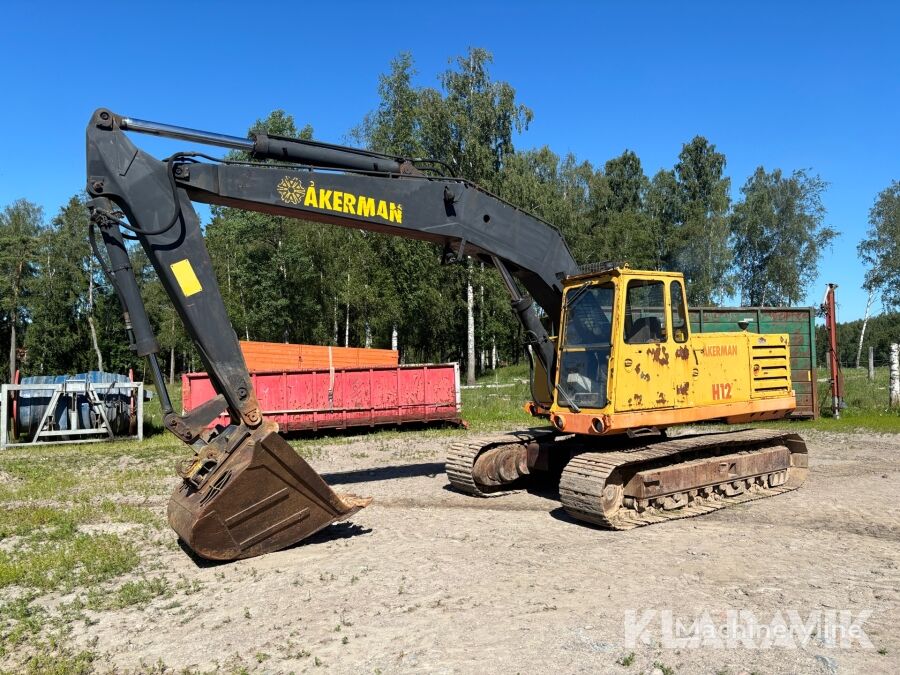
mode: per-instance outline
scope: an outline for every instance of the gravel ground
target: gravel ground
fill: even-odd
[[[300,545],[255,559],[220,565],[202,564],[171,543],[155,548],[156,573],[178,582],[174,595],[158,598],[147,606],[92,612],[74,627],[74,641],[101,654],[96,668],[123,671],[183,669],[302,672],[328,668],[332,672],[582,672],[661,673],[900,672],[900,508],[896,493],[900,470],[900,437],[889,435],[808,433],[811,475],[800,491],[695,518],[624,532],[603,531],[571,521],[550,492],[521,492],[485,500],[451,492],[441,465],[447,436],[411,432],[397,437],[364,436],[324,445],[312,463],[337,490],[374,496],[371,506]],[[731,618],[743,629],[756,625],[760,631],[741,642],[719,631]],[[696,621],[701,635],[692,639],[688,627]],[[778,626],[796,629],[786,635]]]

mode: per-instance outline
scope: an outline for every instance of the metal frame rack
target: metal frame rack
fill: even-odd
[[[15,446],[55,444],[60,443],[87,443],[113,439],[114,435],[105,411],[104,393],[116,389],[134,389],[134,412],[136,419],[136,433],[128,437],[143,441],[143,419],[144,387],[143,382],[124,381],[109,383],[95,383],[84,380],[73,380],[60,383],[3,384],[0,388],[0,448]],[[52,392],[33,439],[29,441],[17,442],[11,440],[10,417],[11,393],[25,391],[47,391]],[[90,406],[99,413],[100,426],[90,428],[77,428],[77,415],[72,416],[74,429],[54,429],[54,415],[61,397],[74,397],[79,395],[85,396]],[[74,441],[71,437],[83,437]]]

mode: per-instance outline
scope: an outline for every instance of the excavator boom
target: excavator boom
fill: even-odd
[[[183,481],[169,502],[169,522],[191,550],[206,558],[226,560],[256,555],[295,543],[368,504],[366,499],[336,494],[280,436],[276,424],[264,421],[236,336],[230,324],[192,202],[202,202],[428,240],[443,245],[447,259],[477,256],[499,268],[534,349],[543,391],[549,391],[556,354],[530,298],[518,290],[516,278],[552,318],[560,316],[563,278],[578,269],[558,230],[464,180],[434,175],[434,163],[423,162],[423,169],[402,158],[314,142],[259,135],[250,140],[128,118],[100,109],[95,112],[87,127],[87,189],[90,196],[92,242],[98,229],[109,259],[108,272],[122,302],[127,332],[134,352],[148,359],[163,409],[165,427],[193,449],[193,457],[178,469]],[[146,313],[128,256],[125,238],[138,239],[195,345],[219,396],[184,416],[173,410],[156,356],[160,349]],[[268,164],[202,160],[199,154],[180,153],[161,161],[134,146],[124,131],[152,134],[240,150]],[[209,431],[208,425],[227,408],[232,424]]]

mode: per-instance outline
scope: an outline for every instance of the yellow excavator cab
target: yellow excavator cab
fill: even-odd
[[[664,429],[673,425],[717,418],[733,423],[783,417],[797,406],[790,380],[789,336],[785,334],[761,335],[747,332],[691,333],[682,273],[636,270],[621,266],[598,272],[570,277],[564,283],[563,310],[557,349],[556,396],[553,404],[543,410],[559,431],[596,435],[621,433],[640,428]]]

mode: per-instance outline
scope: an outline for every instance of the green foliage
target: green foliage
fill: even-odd
[[[675,267],[685,275],[689,303],[696,305],[714,304],[732,289],[728,273],[731,259],[728,243],[727,213],[730,203],[730,178],[724,176],[725,156],[717,151],[715,146],[702,136],[697,136],[683,147],[674,171],[678,203],[677,218],[670,247],[673,252],[667,256]]]
[[[408,156],[424,156],[442,162],[456,174],[500,192],[505,163],[514,156],[512,133],[526,129],[532,112],[515,101],[515,92],[509,84],[492,80],[488,71],[492,56],[483,50],[473,49],[439,77],[442,89],[413,87],[413,58],[403,53],[391,64],[391,72],[380,80],[381,103],[354,132],[357,140],[377,151]],[[404,360],[460,359],[465,352],[466,278],[462,267],[439,267],[441,251],[433,245],[373,235],[367,238],[375,267],[389,271],[382,278],[372,277],[374,295],[384,303],[390,318],[371,322],[376,329],[397,328]],[[476,338],[482,353],[497,345],[502,357],[517,357],[520,350],[510,337],[518,330],[511,321],[504,290],[494,275],[481,273],[483,266],[475,266],[472,282],[476,289]],[[394,271],[399,261],[403,268]]]
[[[880,292],[884,306],[889,309],[896,310],[900,309],[900,181],[895,180],[878,195],[869,215],[869,229],[866,236],[858,246],[858,253],[868,268],[863,286],[867,290]]]
[[[98,368],[99,363],[93,343],[91,324],[97,337],[97,346],[104,358],[103,369],[125,372],[139,363],[125,343],[119,303],[90,252],[88,241],[88,217],[82,195],[75,195],[62,207],[49,226],[44,227],[41,209],[21,199],[7,208],[0,217],[0,337],[6,345],[11,337],[10,315],[16,317],[18,357],[16,365],[25,375],[74,373]],[[9,373],[8,367],[0,368],[0,372]],[[10,311],[13,304],[17,304],[17,312]]]
[[[653,224],[655,235],[655,241],[651,251],[654,261],[653,269],[677,270],[676,259],[680,241],[676,234],[682,210],[678,182],[674,170],[660,170],[653,178],[648,188],[645,204],[646,211]]]
[[[900,313],[890,312],[869,318],[865,333],[860,365],[867,368],[868,350],[870,346],[874,348],[874,358],[877,366],[888,365],[890,344],[900,340]],[[859,338],[863,323],[861,319],[844,323],[837,323],[838,360],[845,367],[854,366]],[[816,327],[817,360],[821,367],[827,363],[826,358],[827,336],[824,325]]]
[[[420,91],[422,146],[427,156],[443,160],[452,167],[456,174],[493,190],[497,188],[505,159],[514,152],[512,134],[527,129],[534,115],[526,106],[516,103],[514,89],[509,83],[493,81],[489,74],[489,67],[493,60],[491,55],[483,49],[471,48],[466,56],[455,58],[456,68],[450,68],[439,76],[443,93],[431,88]]]
[[[31,292],[39,287],[32,283],[35,274],[38,243],[43,227],[43,210],[38,206],[24,199],[20,199],[0,211],[0,323],[4,345],[9,345],[9,360],[0,373],[5,373],[6,381],[10,381],[17,367],[18,357],[16,351],[20,343],[16,333],[25,323],[28,316],[27,306]]]
[[[30,373],[73,373],[73,354],[87,354],[91,348],[87,324],[84,319],[90,310],[87,305],[89,277],[92,272],[92,258],[87,240],[88,214],[81,199],[74,195],[54,219],[51,226],[40,233],[36,240],[35,285],[41,289],[32,295],[28,304],[30,323],[24,341],[27,356],[25,370]]]
[[[736,205],[730,219],[731,234],[733,238],[733,273],[740,291],[741,303],[752,306],[792,305],[802,301],[809,286],[817,277],[818,264],[822,251],[837,235],[836,231],[822,224],[826,212],[820,198],[827,184],[817,176],[809,176],[803,171],[797,171],[785,178],[779,168],[768,174],[763,167],[758,167],[742,189],[744,199]]]
[[[658,236],[659,225],[648,214],[645,204],[650,183],[643,172],[640,160],[633,151],[627,150],[622,155],[606,162],[603,173],[595,175],[591,192],[594,221],[600,224],[600,248],[603,252],[601,259],[628,262],[632,267],[643,269],[657,267],[657,258],[654,252],[659,247]]]
[[[412,55],[408,52],[402,52],[389,64],[390,72],[380,75],[378,89],[379,103],[376,109],[365,116],[363,122],[351,132],[351,136],[356,142],[385,153],[393,154],[402,157],[419,157],[423,155],[420,137],[421,122],[419,115],[420,92],[411,84],[416,73],[414,68]]]

